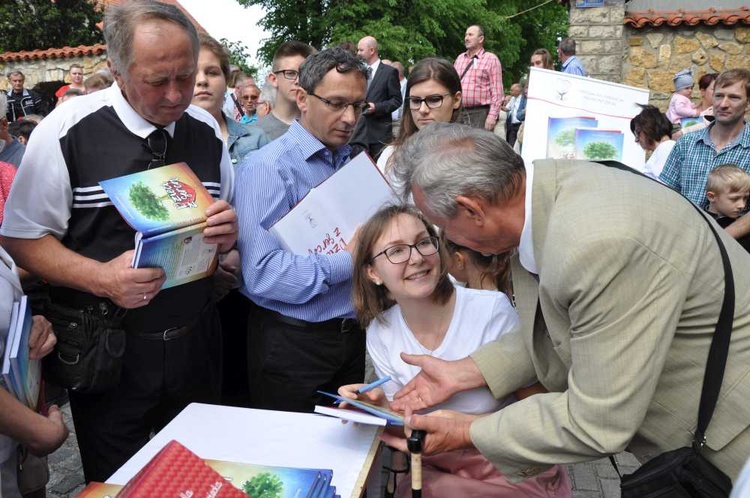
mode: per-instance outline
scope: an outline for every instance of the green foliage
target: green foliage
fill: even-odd
[[[230,41],[223,37],[219,42],[226,47],[229,52],[230,63],[237,66],[246,74],[255,77],[257,73],[257,68],[248,64],[248,60],[250,59],[250,52],[248,47],[244,43],[236,41]]]
[[[616,158],[617,150],[613,145],[607,142],[591,142],[584,147],[583,153],[586,158],[592,160],[607,160]]]
[[[0,52],[55,48],[103,43],[103,34],[96,24],[102,20],[102,12],[96,9],[92,0],[2,0],[0,4]]]
[[[167,221],[169,214],[167,208],[162,205],[160,200],[156,196],[146,185],[141,182],[136,182],[129,188],[129,200],[133,203],[134,207],[146,217],[158,221]]]
[[[376,2],[368,0],[237,0],[242,6],[262,5],[266,12],[259,24],[272,34],[259,50],[260,57],[269,65],[275,50],[285,40],[296,39],[320,48],[348,41],[355,43],[365,35],[375,36],[380,44],[380,57],[402,61],[406,67],[427,56],[439,56],[452,60],[465,49],[463,41],[466,28],[479,20],[485,31],[485,48],[499,56],[503,65],[505,85],[516,82],[527,72],[531,53],[538,48],[548,48],[554,55],[558,37],[566,36],[568,24],[567,9],[557,2],[550,2],[541,7],[519,15],[513,16],[536,5],[543,4],[544,0],[484,0],[380,0]]]
[[[555,139],[556,144],[562,147],[573,145],[575,140],[575,130],[571,128],[572,129],[567,129],[558,133]]]
[[[269,472],[263,472],[253,477],[250,481],[246,481],[242,486],[243,491],[253,498],[281,498],[283,490],[283,482],[279,477]]]

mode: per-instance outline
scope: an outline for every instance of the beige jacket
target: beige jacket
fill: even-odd
[[[517,333],[508,334],[472,355],[494,395],[499,398],[538,378],[551,393],[533,396],[474,422],[471,427],[472,442],[511,479],[523,479],[537,474],[552,464],[591,460],[627,449],[643,461],[665,451],[690,444],[697,420],[698,404],[707,354],[723,297],[724,274],[717,245],[708,225],[687,201],[662,185],[633,174],[581,161],[536,161],[532,197],[533,250],[539,271],[538,280],[514,261],[513,282],[521,326]],[[735,319],[727,367],[718,405],[708,429],[706,455],[734,480],[750,450],[750,255],[722,231],[722,237],[732,262],[736,289]]]

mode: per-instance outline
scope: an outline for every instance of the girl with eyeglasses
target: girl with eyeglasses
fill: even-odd
[[[392,178],[389,172],[388,162],[393,152],[411,136],[427,125],[434,122],[457,122],[462,111],[461,82],[458,74],[452,64],[448,60],[437,58],[427,58],[418,62],[412,69],[407,79],[402,116],[398,135],[392,143],[384,149],[378,159],[377,164],[380,169],[392,183]]]
[[[360,323],[367,328],[367,349],[379,378],[388,375],[393,379],[380,387],[359,395],[361,399],[386,406],[396,393],[418,373],[419,369],[404,362],[400,354],[428,355],[447,360],[463,358],[488,343],[513,330],[518,324],[518,317],[506,295],[500,292],[455,287],[447,275],[447,258],[442,255],[441,246],[434,228],[415,208],[407,206],[388,206],[377,212],[360,230],[354,259],[353,302]],[[564,470],[557,467],[517,484],[511,483],[475,449],[430,455],[423,458],[423,497],[483,496],[502,497],[529,496],[533,497],[570,496],[570,483]],[[498,410],[514,401],[514,396],[497,401],[486,387],[458,394],[436,408],[435,416],[443,416],[475,418]],[[394,496],[409,496],[410,479],[401,479]],[[341,386],[339,394],[353,399],[358,396],[353,392],[364,384]]]

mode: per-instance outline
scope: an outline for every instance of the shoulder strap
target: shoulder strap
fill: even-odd
[[[693,442],[693,447],[698,453],[702,450],[706,440],[705,433],[713,414],[719,395],[727,360],[733,323],[735,305],[734,280],[731,265],[726,250],[716,229],[700,208],[686,198],[685,198],[699,213],[709,226],[717,242],[723,264],[725,277],[724,296],[720,312],[712,339],[705,371],[699,407],[698,420]],[[617,161],[597,161],[602,165],[630,172],[647,178],[652,181],[657,181]]]
[[[470,58],[470,61],[460,76],[460,80],[463,80],[464,77],[471,68],[475,62],[478,58],[478,57],[479,56],[475,55],[474,56]]]

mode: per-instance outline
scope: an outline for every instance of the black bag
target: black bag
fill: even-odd
[[[621,484],[622,498],[654,498],[660,497],[723,498],[728,497],[732,489],[731,479],[693,448],[684,447],[660,455],[647,462],[633,473],[622,477]]]
[[[98,310],[91,306],[84,309],[71,308],[52,303],[46,306],[45,315],[50,322],[57,337],[57,343],[53,352],[45,358],[43,363],[45,376],[49,381],[78,393],[89,394],[104,392],[119,383],[125,346],[125,332],[121,327],[123,313],[119,307],[113,313],[105,303],[101,302]]]
[[[735,305],[734,282],[732,268],[724,246],[716,229],[706,216],[698,207],[691,203],[709,225],[717,242],[723,265],[725,277],[724,294],[722,305],[709,350],[700,399],[697,424],[692,447],[685,447],[663,453],[643,465],[631,474],[621,476],[621,498],[727,498],[732,491],[732,483],[730,478],[705,458],[701,453],[706,441],[705,434],[717,402],[724,374],[728,354],[733,323]],[[607,166],[639,173],[619,163],[608,161],[600,163]],[[614,459],[610,457],[613,464],[619,475]]]

